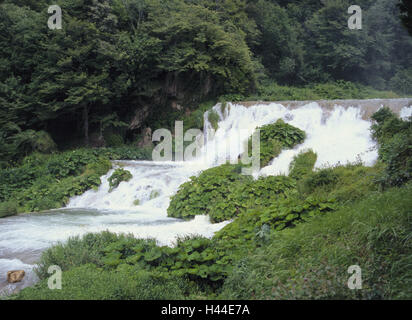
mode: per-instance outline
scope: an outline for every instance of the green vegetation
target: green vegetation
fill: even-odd
[[[372,99],[376,98],[385,99],[389,99],[398,98],[406,94],[396,93],[390,90],[377,90],[372,87],[341,80],[339,81],[315,84],[310,84],[302,87],[290,86],[283,86],[271,81],[262,83],[257,89],[257,93],[244,97],[243,96],[237,97],[237,101],[288,101],[301,100],[305,101],[322,100],[347,99]],[[409,91],[409,96],[412,96]]]
[[[374,137],[378,142],[380,146],[379,151],[379,158],[386,165],[384,173],[380,178],[380,181],[383,186],[396,186],[404,184],[412,178],[412,120],[404,121],[400,119],[387,108],[382,108],[373,115],[372,119],[376,121],[372,128],[372,132]]]
[[[395,0],[359,0],[366,21],[361,32],[349,30],[347,25],[349,1],[221,0],[173,0],[165,2],[158,0],[59,0],[52,4],[60,5],[64,14],[63,30],[57,32],[47,27],[49,0],[4,0],[0,5],[0,61],[0,152],[1,166],[6,166],[36,151],[46,153],[81,146],[101,146],[116,147],[126,143],[135,143],[145,128],[173,127],[174,119],[186,120],[185,128],[202,128],[204,106],[212,101],[267,100],[302,100],[356,98],[388,98],[411,94],[412,83],[410,63],[412,56],[412,39],[402,24],[402,18],[407,28],[408,5],[398,7]]]
[[[50,290],[47,285],[47,280],[43,280],[40,284],[33,288],[29,288],[20,294],[19,299],[42,300],[71,300],[75,299],[88,300],[169,300],[182,299],[189,286],[188,282],[178,278],[175,280],[170,275],[166,278],[157,276],[150,272],[126,265],[116,270],[106,270],[99,268],[92,264],[86,264],[63,273],[62,280],[64,284],[62,290]]]
[[[15,208],[17,205],[17,212],[31,212],[59,208],[66,205],[70,197],[81,194],[92,188],[96,188],[101,184],[100,177],[108,172],[111,167],[110,160],[117,160],[121,159],[128,160],[149,159],[151,153],[149,149],[139,149],[135,147],[124,146],[119,148],[81,149],[48,155],[35,153],[22,160],[21,165],[11,168],[0,169],[0,205],[3,216],[7,210],[8,215],[16,212]]]
[[[17,204],[12,201],[7,201],[9,202],[4,202],[0,203],[0,218],[2,218],[10,216],[17,214]]]
[[[295,179],[296,180],[300,180],[309,174],[312,173],[314,167],[317,159],[317,155],[311,150],[307,150],[309,151],[304,151],[300,153],[296,156],[294,158],[290,165],[289,171],[289,176]]]
[[[121,169],[123,168],[117,168],[113,173],[108,179],[109,184],[110,188],[109,187],[109,192],[113,191],[113,189],[117,188],[121,182],[126,181],[126,182],[130,180],[133,177],[131,173],[127,170]]]
[[[198,177],[191,177],[191,180],[181,185],[178,192],[171,200],[168,210],[168,216],[173,217],[187,219],[193,218],[196,215],[210,215],[211,222],[219,222],[229,219],[236,215],[237,211],[239,210],[238,206],[243,204],[234,204],[230,203],[228,196],[233,188],[244,182],[251,180],[251,176],[245,176],[240,174],[241,166],[228,164],[203,171]]]
[[[412,275],[410,266],[412,254],[411,227],[412,185],[399,189],[393,189],[383,193],[372,193],[356,204],[344,207],[333,213],[319,216],[308,222],[299,225],[292,229],[288,229],[272,234],[266,246],[247,256],[240,262],[225,282],[220,298],[227,299],[410,299],[412,295],[411,286]],[[348,267],[355,264],[361,266],[363,279],[362,290],[349,290],[346,284],[348,280]]]
[[[306,137],[305,132],[284,122],[281,118],[274,123],[257,128],[260,132],[260,166],[263,167],[267,166],[271,160],[279,155],[283,149],[290,149],[304,141]],[[252,156],[252,136],[248,142],[248,148],[249,156]]]

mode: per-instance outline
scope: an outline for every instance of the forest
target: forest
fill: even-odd
[[[360,0],[356,3],[362,8],[363,26],[361,30],[351,30],[347,27],[349,0],[306,0],[302,1],[264,0],[253,1],[243,0],[68,0],[61,1],[30,0],[4,0],[0,7],[0,166],[7,167],[34,151],[48,153],[54,150],[64,150],[85,146],[118,146],[125,143],[136,144],[145,128],[169,127],[172,120],[192,113],[199,109],[202,102],[224,100],[308,100],[342,98],[378,98],[406,96],[412,94],[412,39],[406,30],[410,25],[410,3],[390,0]],[[49,30],[47,22],[50,16],[47,10],[50,4],[60,4],[63,14],[62,30]]]

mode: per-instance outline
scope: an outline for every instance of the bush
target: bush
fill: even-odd
[[[133,176],[132,175],[130,172],[121,168],[119,168],[114,171],[114,172],[108,179],[109,185],[110,187],[109,192],[118,187],[120,183],[124,181],[126,182],[131,180]]]
[[[407,69],[399,70],[395,75],[389,82],[389,87],[390,85],[391,89],[398,93],[406,95],[407,94],[412,94],[412,69],[411,68]]]
[[[290,165],[289,170],[290,171],[289,176],[297,180],[300,180],[306,176],[311,173],[315,165],[317,158],[317,154],[312,151],[313,150],[307,150],[309,151],[304,151],[300,153],[296,156],[294,158]]]
[[[17,214],[17,205],[16,203],[12,201],[10,201],[6,202],[0,203],[0,218],[2,218],[10,216]]]
[[[158,246],[154,240],[137,239],[130,235],[118,235],[107,232],[99,234],[87,234],[81,238],[77,237],[71,238],[65,243],[58,244],[50,248],[43,253],[36,272],[41,280],[49,277],[47,270],[50,265],[59,265],[64,272],[80,267],[87,264],[92,264],[104,270],[117,270],[127,265],[135,267],[136,271],[145,270],[162,277],[184,277],[207,289],[221,282],[228,273],[228,266],[216,262],[225,254],[215,249],[211,240],[201,237],[189,237],[178,239],[176,247]]]
[[[406,121],[400,119],[387,108],[382,108],[371,117],[377,122],[371,128],[373,136],[378,142],[379,146],[379,158],[386,166],[385,170],[379,179],[380,184],[383,186],[399,186],[409,181],[412,176],[412,120],[410,119]]]
[[[124,145],[124,141],[123,137],[119,134],[113,133],[109,133],[104,135],[104,139],[107,147],[119,147],[123,145]]]
[[[219,222],[230,219],[236,215],[238,211],[238,205],[228,202],[228,196],[232,190],[240,184],[251,180],[251,176],[245,176],[240,174],[241,166],[226,164],[203,171],[198,177],[191,177],[190,181],[182,184],[176,194],[172,198],[168,210],[168,216],[177,218],[190,219],[197,215],[210,215],[211,222]]]
[[[321,169],[309,174],[298,183],[298,188],[302,198],[312,195],[321,196],[328,196],[336,199],[339,203],[352,202],[360,199],[371,192],[380,190],[376,182],[382,171],[382,167],[379,165],[372,167],[365,167],[360,164],[350,164],[344,166],[340,165],[330,168]]]
[[[274,123],[257,128],[260,132],[260,166],[263,167],[267,166],[271,160],[279,155],[283,149],[289,149],[301,143],[305,140],[306,136],[305,132],[284,122],[281,118]],[[252,137],[249,137],[248,148],[249,156],[252,156]]]

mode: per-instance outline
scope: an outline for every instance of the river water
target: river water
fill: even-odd
[[[171,197],[178,189],[180,185],[203,170],[223,163],[230,158],[235,161],[244,150],[244,140],[258,127],[281,119],[307,132],[307,138],[304,143],[291,150],[284,151],[266,167],[257,172],[256,176],[287,174],[289,165],[295,155],[302,151],[310,148],[318,154],[316,168],[350,162],[361,161],[366,165],[373,165],[377,158],[377,149],[369,131],[371,122],[363,117],[362,109],[358,106],[324,108],[314,101],[298,108],[289,108],[277,103],[256,104],[247,107],[242,105],[229,104],[223,109],[219,103],[213,108],[220,118],[215,136],[205,136],[205,143],[197,159],[187,162],[117,161],[113,163],[114,168],[101,178],[102,184],[97,191],[91,190],[80,196],[72,198],[66,208],[39,213],[31,213],[0,219],[0,294],[6,294],[33,284],[37,280],[33,269],[42,251],[56,243],[64,241],[71,237],[93,232],[108,231],[119,233],[130,233],[141,238],[154,238],[162,245],[174,245],[176,237],[194,234],[210,237],[228,223],[211,224],[206,216],[199,216],[189,222],[167,217],[167,208]],[[132,173],[133,177],[130,181],[122,183],[110,193],[107,179],[117,167],[122,167]],[[7,284],[6,275],[8,270],[26,270],[26,276],[20,284]],[[412,106],[405,105],[399,113],[403,118],[411,114]],[[213,126],[205,113],[205,132]]]

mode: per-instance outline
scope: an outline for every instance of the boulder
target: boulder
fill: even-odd
[[[23,279],[25,275],[25,271],[23,270],[15,270],[13,271],[8,271],[7,274],[7,279],[8,283],[14,283],[21,282]]]

